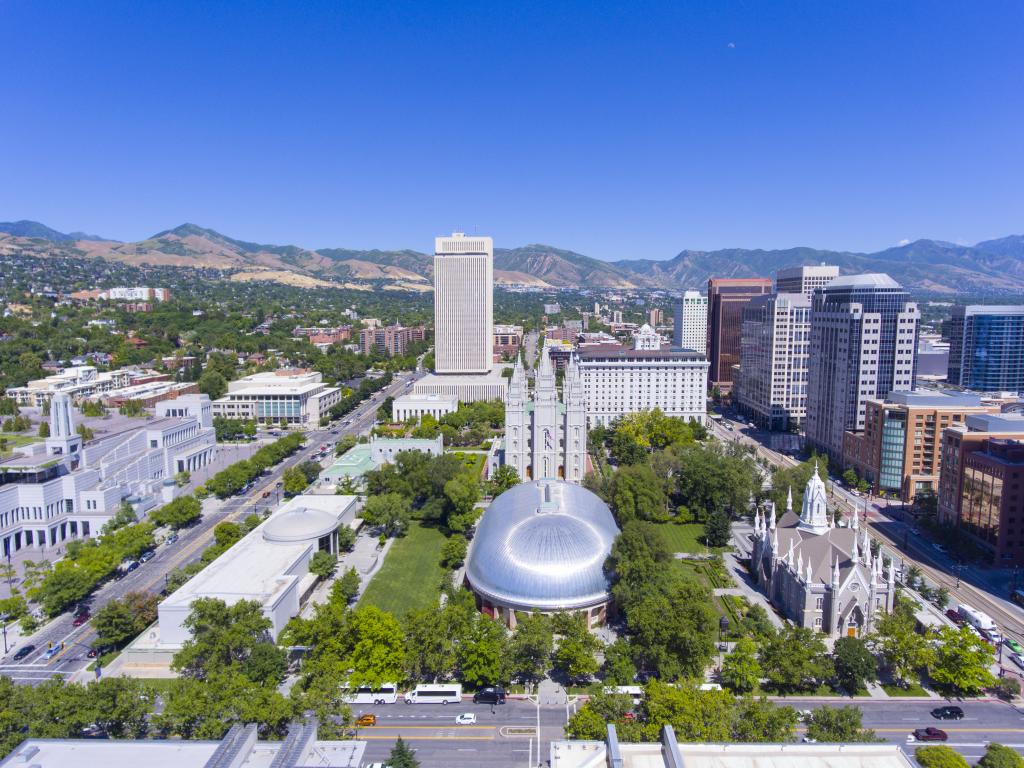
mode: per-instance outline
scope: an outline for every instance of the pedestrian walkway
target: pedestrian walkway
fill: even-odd
[[[767,599],[754,585],[747,571],[736,559],[733,553],[723,553],[723,563],[727,571],[731,575],[740,595],[745,598],[753,605],[759,605],[764,608],[768,616],[769,621],[777,628],[783,627],[783,623]]]

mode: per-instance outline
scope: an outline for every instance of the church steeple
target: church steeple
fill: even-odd
[[[817,535],[824,533],[829,530],[830,526],[827,507],[827,496],[824,484],[818,474],[817,462],[814,471],[807,484],[804,494],[799,526],[800,529]]]

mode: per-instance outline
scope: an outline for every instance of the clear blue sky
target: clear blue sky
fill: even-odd
[[[432,248],[432,236],[457,228],[493,234],[499,247],[543,242],[603,258],[669,258],[684,248],[813,246],[873,251],[918,236],[968,242],[1024,231],[1024,2],[870,2],[529,2],[280,2],[4,0],[0,4],[0,78],[5,108],[0,124],[0,220],[31,218],[65,231],[82,229],[129,241],[190,220],[242,239],[317,247]]]

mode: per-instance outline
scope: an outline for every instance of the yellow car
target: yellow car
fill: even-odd
[[[372,726],[376,725],[376,716],[373,714],[364,714],[359,717],[355,723],[357,727],[363,727]]]

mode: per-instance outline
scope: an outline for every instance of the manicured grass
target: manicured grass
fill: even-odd
[[[0,457],[6,458],[13,455],[13,449],[35,442],[40,442],[44,439],[34,435],[29,435],[17,433],[12,433],[0,432],[0,439],[6,439],[6,450],[0,453]]]
[[[704,525],[700,523],[686,523],[682,524],[670,523],[664,523],[657,526],[662,538],[673,552],[700,554],[707,552],[720,552],[727,551],[728,547],[722,548],[708,548],[701,542],[704,532]]]
[[[927,697],[928,694],[923,687],[915,683],[911,683],[907,689],[893,684],[883,684],[882,688],[890,697]]]
[[[436,608],[438,604],[439,588],[444,571],[440,564],[440,553],[446,537],[438,530],[414,522],[405,536],[395,541],[387,555],[383,567],[371,580],[358,605],[373,605],[400,618],[411,609]]]
[[[461,460],[466,467],[472,471],[474,477],[479,477],[481,473],[486,456],[483,454],[465,453],[460,451],[453,454]]]

